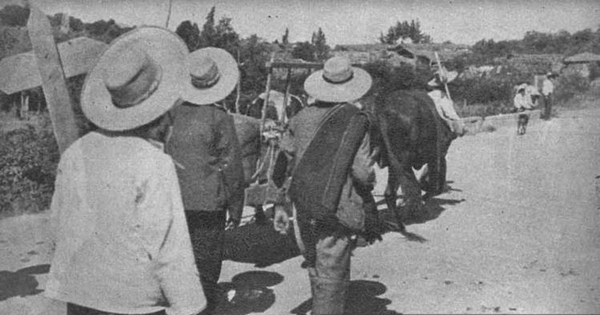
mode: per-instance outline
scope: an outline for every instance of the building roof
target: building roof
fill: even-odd
[[[600,62],[600,55],[597,55],[589,52],[585,52],[583,53],[577,54],[566,58],[564,59],[564,63],[581,63],[596,62]]]

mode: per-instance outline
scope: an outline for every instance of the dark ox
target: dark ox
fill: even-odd
[[[403,219],[412,216],[418,216],[423,209],[423,200],[442,193],[445,185],[446,177],[446,154],[454,137],[450,130],[437,113],[433,101],[424,91],[408,90],[395,90],[395,91],[380,93],[364,100],[365,108],[375,116],[374,144],[380,151],[378,163],[381,167],[388,167],[388,181],[384,195],[388,209],[392,210],[401,231],[403,231]],[[406,207],[401,215],[396,204],[398,187],[402,188]],[[416,178],[414,169],[421,169],[424,165],[428,165],[428,173],[421,178],[421,182]],[[423,197],[422,190],[426,192]]]

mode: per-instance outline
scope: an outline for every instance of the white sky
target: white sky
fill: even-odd
[[[596,0],[495,0],[459,0],[445,1],[424,0],[418,1],[406,0],[204,0],[174,0],[169,28],[173,30],[184,20],[189,20],[202,26],[211,7],[216,5],[216,18],[229,17],[235,30],[244,37],[254,34],[269,41],[281,39],[286,27],[290,29],[290,42],[310,40],[311,34],[321,27],[329,45],[375,43],[380,33],[384,32],[398,21],[418,19],[424,32],[432,36],[435,42],[450,41],[463,44],[472,44],[484,38],[498,40],[521,39],[526,31],[555,32],[563,29],[572,33],[587,28],[594,30],[600,28],[600,1]],[[65,12],[86,22],[113,19],[119,23],[130,25],[152,24],[165,26],[169,0],[29,0],[48,14]],[[0,0],[0,7],[9,2],[14,3],[21,0]]]

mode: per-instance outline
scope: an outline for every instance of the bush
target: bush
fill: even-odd
[[[577,95],[582,95],[586,93],[590,88],[590,84],[589,80],[578,73],[568,73],[560,76],[555,84],[555,101],[562,103],[566,102],[572,98]]]
[[[16,129],[0,135],[0,214],[14,214],[40,211],[48,208],[52,197],[56,169],[59,159],[58,147],[50,126],[50,120],[46,117],[42,127],[38,130],[30,124],[26,128]]]

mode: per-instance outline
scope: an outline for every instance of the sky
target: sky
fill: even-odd
[[[124,25],[165,25],[170,1],[172,6],[169,28],[173,30],[183,21],[188,20],[197,23],[201,29],[212,6],[216,6],[216,19],[227,17],[232,19],[231,23],[237,33],[244,37],[254,34],[269,41],[281,38],[288,27],[290,42],[310,41],[311,35],[321,27],[330,46],[341,44],[360,44],[377,43],[380,33],[384,33],[397,22],[416,20],[420,22],[422,31],[432,37],[435,42],[451,41],[458,44],[473,44],[482,39],[506,40],[511,39],[522,39],[527,30],[549,33],[565,30],[571,33],[588,28],[595,30],[600,28],[600,1],[596,0],[441,0],[294,0],[28,0],[49,15],[62,12],[89,22],[112,19]],[[19,3],[23,0],[0,0],[0,6],[9,3]]]

